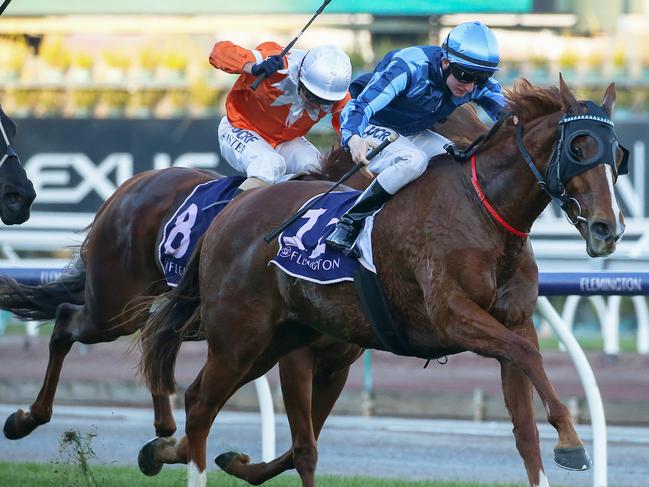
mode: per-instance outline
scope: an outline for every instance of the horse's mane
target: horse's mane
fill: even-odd
[[[342,147],[332,148],[323,158],[320,171],[311,175],[316,179],[319,179],[331,181],[337,181],[348,171],[352,168],[354,164],[350,152],[346,151]]]
[[[454,145],[461,148],[465,148],[471,144],[477,137],[488,131],[488,128],[479,118],[476,108],[470,104],[465,104],[458,107],[442,122],[435,124],[432,128],[432,130],[452,141]]]
[[[508,110],[519,117],[523,122],[528,122],[539,117],[560,111],[565,109],[559,89],[556,87],[542,87],[534,86],[525,79],[522,78],[517,80],[512,87],[505,90],[504,93],[508,103]]]

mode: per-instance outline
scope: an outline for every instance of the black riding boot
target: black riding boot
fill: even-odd
[[[329,246],[343,251],[347,254],[351,252],[362,227],[365,218],[373,214],[385,203],[392,197],[379,183],[376,179],[370,185],[361,195],[351,208],[343,215],[336,225],[334,231],[327,237],[326,242]]]

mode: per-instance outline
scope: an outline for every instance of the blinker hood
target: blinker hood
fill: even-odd
[[[590,101],[585,101],[581,103],[587,107],[586,113],[572,116],[566,116],[559,122],[561,130],[546,177],[548,184],[548,190],[553,194],[558,196],[564,193],[564,187],[570,179],[600,164],[608,164],[619,175],[628,174],[628,163],[629,151],[620,145],[614,130],[614,124],[605,113],[602,108]],[[577,159],[571,149],[573,141],[578,137],[583,135],[591,137],[595,142],[597,146],[593,154],[587,159]],[[616,164],[618,146],[624,153],[622,162],[619,169]]]

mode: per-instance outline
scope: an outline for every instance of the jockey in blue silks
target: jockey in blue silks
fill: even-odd
[[[470,101],[477,102],[495,121],[505,106],[501,85],[490,77],[498,70],[499,52],[497,41],[490,29],[480,22],[466,22],[452,29],[441,46],[417,46],[390,52],[380,61],[373,72],[359,77],[350,86],[353,99],[345,106],[341,118],[341,143],[350,151],[354,162],[367,164],[370,170],[379,175],[359,197],[353,206],[343,215],[326,241],[331,246],[349,253],[353,248],[365,218],[374,213],[397,191],[423,173],[431,157],[445,152],[443,146],[450,141],[428,129],[449,115],[457,107]],[[401,136],[368,163],[366,156],[369,146],[377,146],[393,131]]]

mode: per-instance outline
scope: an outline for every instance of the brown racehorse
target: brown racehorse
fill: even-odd
[[[90,344],[110,341],[133,333],[143,325],[142,317],[136,317],[128,306],[141,296],[156,295],[168,290],[155,257],[161,226],[195,186],[219,176],[212,172],[185,168],[171,169],[141,173],[123,183],[98,211],[80,251],[80,255],[63,278],[56,282],[41,286],[22,285],[9,278],[0,277],[0,308],[8,310],[25,319],[44,320],[56,319],[50,343],[50,356],[42,389],[28,411],[19,410],[7,418],[3,431],[8,439],[21,439],[51,419],[54,398],[63,363],[74,342]],[[280,369],[286,405],[293,404],[303,412],[290,415],[296,420],[295,430],[304,431],[303,436],[317,435],[344,385],[351,363],[362,353],[359,347],[338,342],[330,337],[324,337],[309,347],[289,354],[281,360]],[[460,110],[439,127],[439,131],[461,144],[467,142],[454,134],[478,134],[485,128],[468,108]],[[240,476],[258,482],[294,467],[291,450],[271,464],[242,465]],[[156,436],[172,436],[176,428],[168,396],[153,394]],[[351,161],[339,151],[333,151],[324,163],[322,173],[305,178],[337,180],[350,168]],[[371,180],[366,173],[360,172],[346,183],[353,187],[363,189]],[[142,465],[147,474],[155,474],[163,464],[149,458]],[[15,128],[6,123],[8,133],[13,136]],[[312,415],[313,419],[300,424],[298,420]],[[311,394],[314,399],[314,406],[311,412]]]
[[[624,153],[609,136],[602,138],[596,132],[608,124],[615,98],[614,84],[607,88],[602,105],[593,116],[593,102],[578,102],[561,79],[559,88],[542,89],[520,80],[508,94],[510,115],[477,151],[477,175],[472,178],[472,164],[458,164],[446,157],[437,158],[422,176],[395,195],[375,218],[372,238],[375,263],[388,301],[410,355],[428,359],[466,351],[497,359],[501,365],[503,394],[512,419],[517,448],[523,459],[530,485],[547,485],[541,458],[533,405],[533,388],[537,391],[559,436],[554,461],[565,468],[583,470],[591,464],[565,405],[561,402],[545,373],[532,318],[538,293],[538,272],[526,233],[551,199],[544,190],[556,181],[539,182],[533,172],[546,176],[566,164],[568,152],[577,165],[605,153],[615,159],[593,163],[569,177],[559,172],[566,210],[584,239],[590,256],[604,256],[611,253],[623,231],[623,218],[612,190]],[[161,310],[150,318],[142,336],[142,372],[154,394],[166,394],[174,390],[173,367],[180,340],[188,333],[200,333],[208,342],[207,362],[185,394],[186,436],[173,446],[158,442],[159,457],[170,463],[188,463],[189,486],[206,485],[206,440],[212,423],[222,406],[238,387],[266,372],[281,356],[326,334],[366,348],[385,349],[363,315],[350,282],[322,286],[289,276],[268,263],[278,249],[261,238],[310,198],[330,187],[325,182],[289,182],[242,195],[219,215],[205,235],[200,253],[196,251],[180,285]],[[315,446],[305,444],[299,456],[294,445],[295,464],[304,486],[315,486]],[[192,292],[200,294],[200,310],[187,305]],[[572,130],[583,122],[586,130]]]
[[[36,196],[32,182],[27,178],[26,174],[12,145],[16,134],[16,124],[5,113],[0,106],[0,218],[5,225],[22,224],[29,219],[31,206]]]

